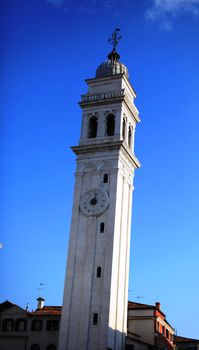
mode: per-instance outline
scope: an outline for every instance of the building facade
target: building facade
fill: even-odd
[[[57,350],[58,338],[59,325],[61,314],[61,306],[41,306],[38,301],[38,308],[34,311],[31,312],[18,306],[8,301],[6,301],[0,304],[0,350]]]
[[[38,301],[38,306],[36,310],[30,311],[8,301],[6,301],[0,304],[0,350],[58,350],[58,337],[59,325],[61,317],[61,306],[43,306],[43,299]],[[169,349],[182,350],[199,350],[199,340],[178,336],[174,336],[174,328],[168,322],[165,315],[160,309],[160,304],[158,303],[154,306],[132,302],[128,302],[128,329],[125,344],[125,350],[165,350]]]
[[[156,302],[156,306],[132,302],[128,302],[128,334],[127,343],[130,349],[130,345],[132,344],[134,350],[139,350],[142,342],[142,347],[146,346],[147,348],[163,350],[171,350],[175,348],[175,342],[174,340],[175,330],[168,322],[165,315],[161,309],[160,303]]]
[[[72,148],[77,157],[76,179],[75,186],[66,275],[63,308],[59,341],[59,350],[110,350],[124,350],[127,323],[128,284],[132,198],[134,172],[140,165],[134,153],[134,137],[136,125],[139,121],[138,112],[134,104],[136,94],[129,80],[127,68],[119,60],[119,56],[114,47],[107,60],[98,67],[95,78],[87,79],[88,91],[82,98],[80,104],[82,111],[82,124],[80,141],[78,146]]]

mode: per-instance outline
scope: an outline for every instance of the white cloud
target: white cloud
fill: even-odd
[[[172,19],[178,15],[180,13],[184,12],[188,12],[194,15],[198,15],[199,11],[199,0],[152,0],[152,4],[151,8],[148,9],[146,13],[146,17],[151,21],[160,20],[162,25],[163,29],[170,30],[172,29]]]

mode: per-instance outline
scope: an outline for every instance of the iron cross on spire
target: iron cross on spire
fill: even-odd
[[[112,47],[113,45],[113,51],[115,51],[116,47],[121,39],[122,38],[120,34],[119,35],[120,29],[118,28],[116,28],[114,32],[112,34],[111,38],[108,39],[108,42],[111,43]]]

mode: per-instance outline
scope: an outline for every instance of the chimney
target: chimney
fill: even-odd
[[[39,296],[36,300],[38,301],[37,308],[38,309],[42,309],[43,308],[45,299],[44,299],[40,297]]]
[[[160,310],[161,306],[160,302],[156,302],[155,305],[158,310]]]

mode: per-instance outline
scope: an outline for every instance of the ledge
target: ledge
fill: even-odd
[[[112,143],[108,142],[92,144],[77,146],[72,146],[71,148],[76,155],[91,153],[101,152],[117,150],[119,151],[120,150],[124,152],[129,161],[133,163],[134,168],[140,168],[141,165],[139,161],[136,157],[130,150],[123,141],[113,141]]]

